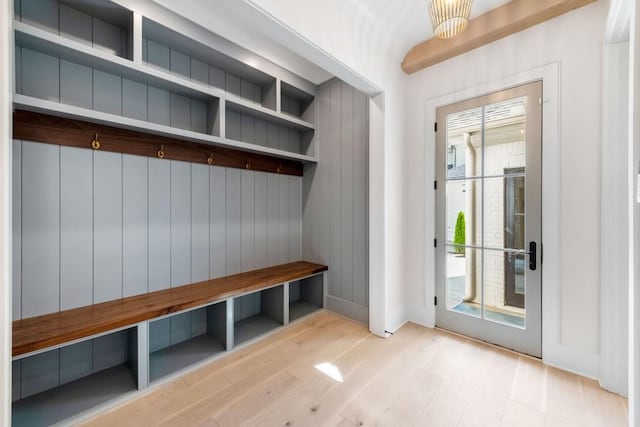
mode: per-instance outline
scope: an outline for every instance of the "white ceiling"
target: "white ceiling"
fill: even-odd
[[[350,11],[355,16],[360,16],[362,20],[368,21],[366,27],[383,28],[388,35],[389,43],[402,58],[416,44],[433,37],[433,33],[428,12],[428,0],[341,0],[342,5]],[[471,18],[484,14],[493,9],[509,2],[509,0],[473,0]],[[297,1],[301,6],[304,2]]]

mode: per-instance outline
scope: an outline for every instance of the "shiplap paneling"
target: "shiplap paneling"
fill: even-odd
[[[316,99],[318,103],[318,140],[322,160],[316,165],[305,165],[303,184],[303,258],[329,265],[328,308],[367,324],[368,290],[368,244],[367,240],[368,224],[367,212],[368,148],[368,110],[367,97],[342,81],[334,79],[322,85]]]
[[[20,177],[14,180],[14,290],[15,320],[158,290],[300,259],[302,203],[302,178],[273,174],[67,147],[16,140],[14,144],[14,173]],[[189,325],[191,336],[203,327],[203,319],[193,317],[172,328],[177,335]],[[258,300],[247,300],[240,313],[253,313],[259,306]],[[165,331],[171,335],[171,321]]]
[[[143,294],[148,291],[148,229],[149,225],[148,198],[148,160],[144,157],[128,155],[123,155],[123,254],[123,297]]]
[[[51,145],[22,141],[22,217],[21,232],[22,238],[21,277],[22,317],[25,318],[58,311],[60,307],[60,285],[59,281],[60,263],[60,196],[59,192],[60,166],[60,147]]]
[[[93,229],[94,239],[93,262],[94,266],[93,291],[93,304],[120,298],[122,297],[122,202],[122,154],[94,151],[93,156],[93,217],[94,225]]]
[[[92,284],[93,272],[93,180],[92,167],[93,157],[91,151],[70,147],[60,147],[60,309],[64,310],[93,304],[93,288]]]
[[[22,219],[22,141],[18,140],[14,140],[13,145],[12,193],[12,215],[13,219],[12,230],[12,247],[13,251],[12,268],[12,319],[16,320],[20,319],[22,314],[21,291],[22,272],[21,267],[22,239],[21,229]]]

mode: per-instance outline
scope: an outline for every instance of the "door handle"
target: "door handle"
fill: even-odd
[[[535,271],[537,267],[537,245],[535,241],[531,241],[530,243],[529,241],[529,266],[530,270]]]

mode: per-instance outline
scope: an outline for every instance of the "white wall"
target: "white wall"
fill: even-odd
[[[407,113],[408,130],[403,181],[407,184],[403,208],[408,218],[404,225],[406,280],[407,313],[410,319],[427,323],[433,323],[434,308],[430,301],[434,291],[433,247],[425,244],[423,236],[434,235],[434,224],[433,195],[429,193],[430,200],[425,200],[426,186],[431,186],[434,178],[434,144],[425,138],[432,130],[433,123],[425,123],[425,104],[427,100],[494,81],[555,62],[559,62],[560,114],[560,271],[558,343],[572,350],[581,359],[562,367],[597,377],[597,356],[599,352],[599,285],[600,207],[600,164],[602,48],[607,8],[607,2],[598,2],[411,75],[408,82]]]

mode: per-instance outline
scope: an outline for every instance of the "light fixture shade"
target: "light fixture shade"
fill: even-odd
[[[443,39],[450,38],[458,34],[464,30],[468,24],[472,5],[472,0],[430,0],[429,11],[432,23],[434,35],[439,38]]]

